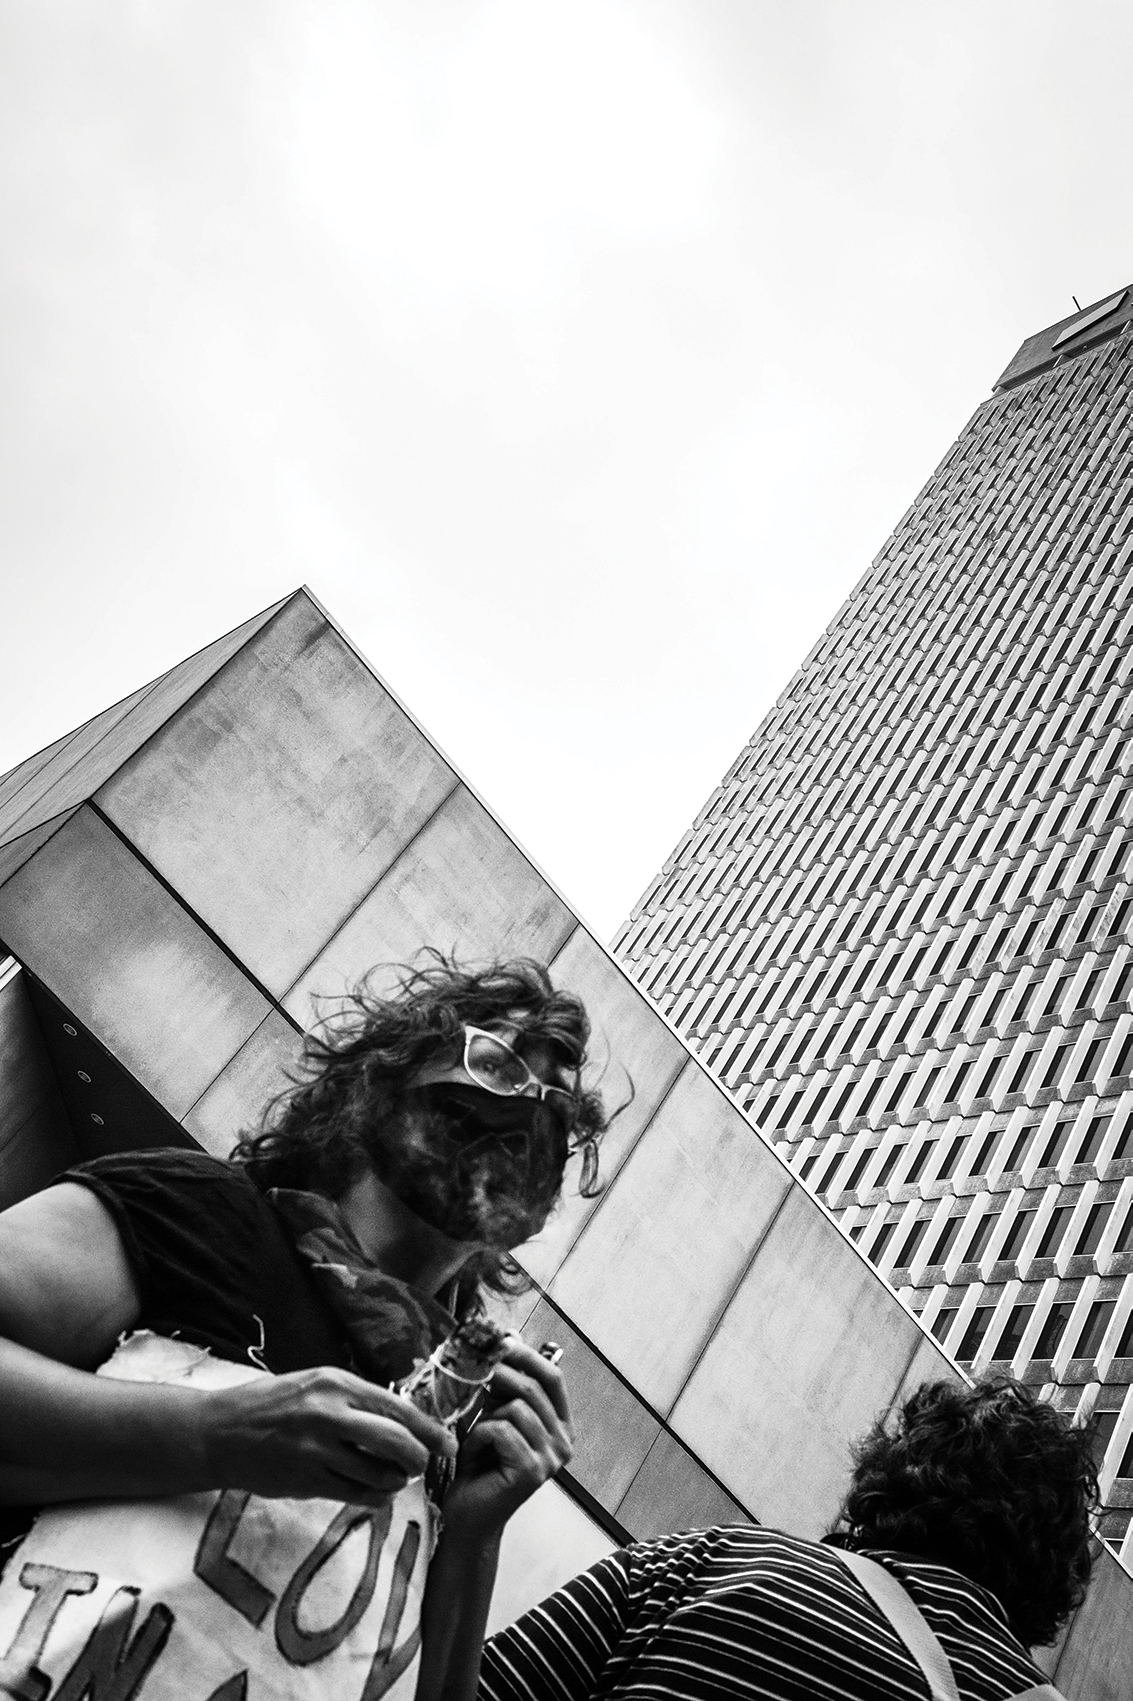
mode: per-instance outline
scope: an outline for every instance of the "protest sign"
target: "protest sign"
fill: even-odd
[[[436,1515],[420,1482],[407,1486],[380,1511],[321,1500],[267,1499],[232,1490],[145,1501],[70,1504],[44,1510],[7,1564],[0,1587],[0,1693],[20,1701],[358,1701],[411,1701],[415,1687],[421,1599],[435,1540]],[[143,1333],[127,1339],[99,1374],[202,1388],[227,1386],[268,1372],[215,1360],[203,1350]]]

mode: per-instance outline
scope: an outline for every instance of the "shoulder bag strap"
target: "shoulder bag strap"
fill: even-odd
[[[853,1574],[913,1657],[929,1685],[931,1701],[961,1701],[954,1674],[945,1651],[909,1593],[894,1575],[880,1564],[850,1550],[830,1549]],[[1042,1683],[1018,1694],[1010,1701],[1065,1701],[1052,1685]]]
[[[910,1653],[928,1683],[932,1701],[961,1701],[954,1674],[946,1653],[909,1593],[893,1574],[876,1562],[849,1550],[831,1549],[854,1576]]]

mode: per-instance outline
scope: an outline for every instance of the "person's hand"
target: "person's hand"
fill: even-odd
[[[443,1505],[445,1536],[473,1546],[494,1540],[516,1508],[569,1461],[573,1450],[573,1432],[562,1374],[538,1353],[517,1339],[494,1374],[482,1415],[469,1432],[460,1449],[456,1476]]]
[[[441,1423],[417,1410],[408,1400],[344,1370],[328,1367],[263,1378],[199,1395],[194,1425],[207,1487],[246,1489],[263,1497],[324,1498],[379,1509],[411,1479],[423,1474],[431,1452],[455,1457],[456,1440]]]

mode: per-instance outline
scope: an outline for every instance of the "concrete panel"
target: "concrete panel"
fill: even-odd
[[[729,1524],[752,1523],[742,1507],[712,1478],[674,1436],[662,1430],[617,1511],[618,1520],[640,1540],[680,1531]]]
[[[959,1388],[969,1386],[969,1380],[953,1365],[931,1337],[922,1335],[914,1350],[913,1355],[894,1396],[894,1406],[909,1398],[914,1391],[926,1382],[946,1381]]]
[[[16,766],[0,780],[0,838],[6,839],[14,833],[19,833],[43,815],[44,802],[76,764],[80,765],[105,734],[110,733],[152,687],[147,684]]]
[[[12,771],[0,785],[0,840],[87,800],[116,768],[139,748],[142,743],[252,636],[273,614],[269,608],[96,717]]]
[[[286,1009],[305,1027],[318,1012],[317,998],[336,996],[376,965],[404,963],[429,944],[471,962],[523,954],[549,962],[576,924],[571,913],[477,800],[462,785],[452,794],[353,914],[284,1000]]]
[[[0,935],[14,952],[174,1117],[182,1117],[269,1012],[269,1004],[91,809],[83,808],[0,889]]]
[[[723,1093],[691,1059],[550,1285],[553,1299],[585,1327],[588,1337],[663,1415],[674,1401],[749,1260],[750,1254],[792,1184],[790,1176]]]
[[[573,1578],[615,1550],[616,1544],[553,1480],[543,1485],[506,1525],[501,1547],[499,1571],[487,1628],[489,1635],[505,1627]]]
[[[623,1105],[601,1145],[601,1177],[608,1187],[688,1060],[688,1053],[645,998],[584,929],[577,928],[550,966],[555,985],[582,997],[594,1026],[589,1049],[593,1060],[587,1082],[601,1089],[611,1112]],[[562,1206],[537,1240],[523,1250],[521,1262],[545,1288],[599,1202],[580,1198],[577,1192],[578,1163],[569,1168]]]
[[[672,1413],[672,1426],[760,1520],[804,1536],[819,1536],[836,1513],[849,1481],[849,1447],[889,1405],[922,1335],[918,1325],[896,1303],[886,1284],[833,1228],[804,1188],[796,1184],[759,1248],[742,1283]]]
[[[306,596],[295,596],[213,681],[164,725],[98,793],[98,804],[201,917],[275,995],[289,988],[453,787],[452,772]]]
[[[289,1085],[289,1072],[296,1069],[302,1052],[302,1036],[276,1011],[270,1013],[182,1119],[185,1130],[214,1156],[226,1158],[243,1133],[255,1129],[268,1102]]]
[[[69,811],[19,835],[0,847],[0,886],[8,879],[69,819],[73,811]]]
[[[537,1290],[530,1289],[525,1292],[512,1296],[492,1294],[486,1297],[487,1313],[504,1328],[517,1334],[523,1334],[532,1315],[542,1300]]]
[[[58,1096],[53,1074],[27,993],[24,976],[15,961],[9,958],[0,962],[0,1149],[6,1144],[34,1111]]]
[[[0,972],[0,1210],[48,1183],[57,1172],[77,1159],[76,1146],[21,972],[13,965]]]
[[[575,1428],[576,1448],[570,1467],[571,1474],[609,1512],[614,1513],[661,1431],[657,1419],[561,1316],[544,1301],[538,1305],[522,1330],[526,1342],[537,1347],[550,1338],[563,1347],[562,1371],[567,1385]]]
[[[1129,1609],[1133,1580],[1120,1561],[1098,1543],[1095,1567],[1086,1601],[1075,1616],[1057,1663],[1053,1680],[1060,1691],[1078,1701],[1128,1701],[1133,1671],[1133,1616]]]
[[[69,1128],[57,1109],[52,1106],[41,1106],[0,1150],[0,1209],[4,1209],[48,1185],[62,1171],[78,1161],[79,1155]]]
[[[28,977],[28,993],[77,1146],[79,1161],[87,1161],[114,1152],[137,1151],[172,1145],[190,1148],[195,1144],[175,1119],[143,1089],[131,1073],[42,984]]]
[[[69,731],[57,740],[19,762],[0,776],[0,806],[6,804],[19,786],[38,772],[57,755],[66,743],[75,736],[75,731]]]

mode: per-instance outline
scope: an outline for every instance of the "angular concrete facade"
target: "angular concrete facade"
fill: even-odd
[[[905,1388],[925,1377],[958,1375],[928,1332],[520,850],[310,596],[301,591],[0,780],[0,940],[23,968],[0,989],[0,1059],[16,1108],[0,1129],[0,1186],[9,1200],[45,1183],[70,1154],[183,1140],[223,1156],[283,1079],[318,996],[332,997],[375,965],[403,960],[426,942],[475,958],[527,952],[549,962],[556,982],[581,992],[592,1012],[613,1098],[632,1077],[636,1094],[603,1149],[607,1189],[597,1201],[573,1198],[522,1258],[538,1284],[514,1311],[528,1336],[562,1340],[580,1421],[579,1451],[565,1489],[526,1519],[503,1590],[513,1609],[614,1540],[715,1521],[755,1518],[816,1535],[838,1506],[850,1441]]]

